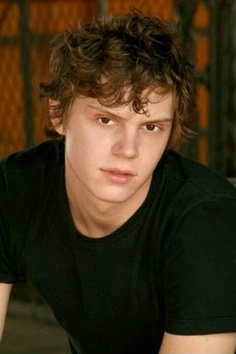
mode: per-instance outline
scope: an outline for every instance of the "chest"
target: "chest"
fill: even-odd
[[[142,228],[135,230],[125,237],[116,241],[102,246],[98,245],[94,246],[85,245],[75,241],[69,231],[64,228],[63,223],[59,226],[53,222],[46,225],[42,224],[34,238],[28,242],[24,252],[24,265],[25,273],[39,293],[52,309],[58,321],[72,338],[86,343],[86,347],[96,343],[96,347],[112,346],[118,341],[123,348],[120,352],[129,347],[128,343],[132,342],[132,348],[142,341],[156,346],[157,333],[162,337],[164,322],[164,304],[162,291],[160,283],[158,253],[157,249],[142,237]]]

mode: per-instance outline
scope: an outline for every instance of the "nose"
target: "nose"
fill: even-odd
[[[119,135],[115,140],[112,147],[112,151],[114,155],[127,158],[134,159],[132,158],[137,158],[139,154],[139,136],[137,131],[135,130],[125,130],[125,129],[121,131]]]

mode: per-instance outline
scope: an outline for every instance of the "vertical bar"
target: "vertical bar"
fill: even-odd
[[[218,64],[218,36],[219,38],[218,29],[218,0],[210,0],[210,11],[211,15],[210,28],[210,110],[208,135],[209,147],[209,165],[215,169],[217,164],[217,151],[216,144],[217,138],[216,134],[217,128],[217,123],[216,125],[218,114],[219,104],[218,100],[219,96],[218,91],[219,86],[218,79],[218,70],[217,72]]]
[[[220,25],[218,22],[218,27],[221,27],[220,36],[220,61],[218,65],[220,68],[219,72],[220,78],[220,97],[217,99],[221,102],[221,106],[218,112],[218,124],[217,128],[218,134],[219,152],[220,150],[218,161],[218,170],[224,175],[226,176],[229,162],[228,132],[229,126],[229,113],[230,91],[230,86],[232,71],[232,63],[230,60],[230,34],[231,30],[230,25],[231,25],[230,20],[231,6],[228,0],[224,2],[221,2],[220,13]]]
[[[100,18],[104,16],[105,14],[105,0],[97,0],[98,10],[98,17],[100,17]]]
[[[183,38],[182,39],[183,43],[191,61],[194,57],[193,45],[193,38],[194,34],[193,27],[193,17],[196,10],[197,3],[196,0],[193,0],[187,3],[186,0],[175,0],[175,4],[176,12],[178,13],[180,21],[180,25]],[[182,149],[182,153],[186,156],[193,159],[197,159],[197,143],[195,139],[188,144],[185,144]],[[194,131],[197,130],[198,123],[196,113],[192,117],[193,122],[192,127]]]
[[[233,3],[229,0],[224,1],[220,0],[211,0],[210,4],[211,10],[210,39],[210,120],[209,138],[210,166],[222,174],[226,176],[231,173],[234,164],[229,141],[230,139],[230,103],[233,98],[234,78],[233,63],[232,51],[233,39],[232,35],[234,26],[234,19],[232,15],[233,7]]]
[[[231,35],[232,41],[232,56],[233,70],[232,97],[232,114],[233,114],[231,127],[229,127],[233,130],[231,131],[233,143],[232,144],[232,162],[233,166],[232,170],[232,175],[236,176],[236,85],[234,84],[236,81],[236,26],[235,22],[236,14],[236,3],[234,2],[232,6],[233,6],[231,16],[231,22],[233,25],[233,30]],[[236,178],[235,179],[235,187],[236,185]]]
[[[28,19],[29,15],[28,6],[28,0],[16,0],[19,7],[20,13],[19,23],[20,33],[20,41],[21,61],[21,65],[23,80],[23,92],[24,114],[24,122],[26,138],[26,147],[32,146],[34,142],[34,135],[33,118],[34,112],[32,98],[32,77],[31,79],[32,72],[31,68],[30,45],[30,39],[31,39],[29,26],[28,25]]]

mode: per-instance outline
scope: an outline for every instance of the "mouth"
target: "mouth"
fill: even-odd
[[[123,170],[116,168],[111,168],[107,169],[102,169],[103,173],[104,172],[112,173],[116,175],[120,175],[135,176],[135,175],[136,174],[131,171],[127,170]]]
[[[135,173],[129,170],[123,170],[116,168],[110,168],[106,169],[102,169],[102,171],[109,180],[116,183],[126,183],[133,179],[136,175]]]

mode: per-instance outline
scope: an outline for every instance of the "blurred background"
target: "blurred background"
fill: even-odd
[[[13,152],[38,144],[46,139],[43,132],[44,111],[38,96],[38,83],[48,79],[48,63],[51,49],[50,40],[58,33],[66,29],[71,25],[75,26],[79,18],[89,22],[94,16],[110,13],[117,14],[127,12],[133,6],[145,12],[150,12],[169,22],[171,26],[181,27],[184,46],[194,60],[196,68],[197,109],[193,117],[194,128],[197,133],[195,138],[184,147],[183,154],[213,168],[228,178],[236,178],[236,27],[236,0],[70,0],[0,0],[0,159]],[[60,332],[56,328],[53,320],[29,284],[22,280],[14,289],[10,309],[10,314],[3,343],[1,353],[41,354],[52,353],[66,353],[67,344]],[[20,328],[26,328],[25,332],[20,334]],[[37,329],[35,330],[31,321],[32,319]],[[28,341],[32,336],[32,344]],[[26,322],[24,326],[22,316]],[[11,338],[14,331],[15,337]]]

